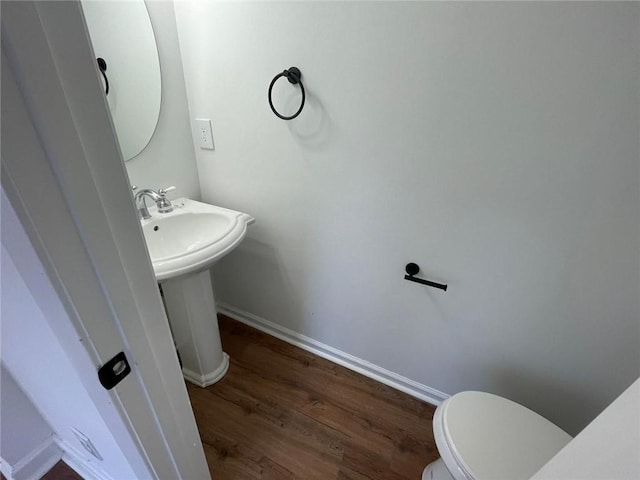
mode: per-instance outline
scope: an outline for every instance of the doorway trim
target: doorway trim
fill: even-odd
[[[79,2],[24,2],[2,3],[2,186],[61,301],[92,363],[72,359],[96,407],[105,418],[113,417],[114,408],[125,429],[113,427],[111,432],[120,444],[136,448],[123,450],[139,478],[209,479],[210,475],[139,223],[135,213],[127,174],[95,66],[91,47]],[[96,369],[119,351],[126,352],[133,373],[109,392],[97,386]]]

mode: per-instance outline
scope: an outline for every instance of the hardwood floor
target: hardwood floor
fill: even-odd
[[[41,480],[82,480],[82,477],[73,470],[62,461],[59,461],[52,469],[43,476]]]
[[[210,470],[215,480],[278,480],[283,479],[322,480],[420,480],[423,468],[438,456],[432,433],[431,421],[435,408],[414,398],[221,315],[219,319],[223,348],[231,357],[230,368],[223,380],[205,389],[187,384]]]

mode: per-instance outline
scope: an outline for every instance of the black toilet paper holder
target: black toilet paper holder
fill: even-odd
[[[425,285],[436,288],[446,291],[449,286],[446,284],[442,284],[414,277],[420,271],[420,267],[415,263],[408,263],[405,268],[406,274],[403,279],[407,280]]]

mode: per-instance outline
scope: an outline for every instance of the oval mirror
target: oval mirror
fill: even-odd
[[[136,156],[146,147],[154,133],[158,121],[161,102],[161,73],[157,47],[153,29],[144,0],[110,1],[88,1],[81,2],[96,58],[96,69],[100,72],[116,132],[125,162]]]

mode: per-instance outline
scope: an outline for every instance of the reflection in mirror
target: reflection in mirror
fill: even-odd
[[[155,130],[159,116],[161,100],[161,76],[159,58],[154,33],[144,0],[113,1],[109,0],[87,0],[82,2],[82,6],[96,58],[96,66],[104,87],[116,132],[125,161],[130,160],[141,152],[149,142]]]

